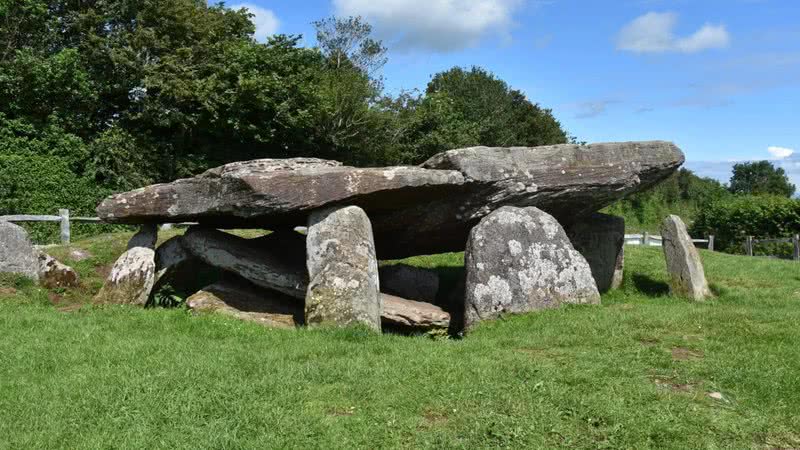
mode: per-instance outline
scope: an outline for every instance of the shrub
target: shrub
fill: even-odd
[[[800,232],[800,201],[780,196],[735,196],[724,200],[715,202],[701,210],[692,227],[691,233],[696,236],[714,234],[716,239],[716,247],[720,250],[732,253],[743,253],[743,243],[748,235],[760,238],[785,238]],[[782,247],[781,254],[787,250]],[[772,253],[778,249],[771,248]]]

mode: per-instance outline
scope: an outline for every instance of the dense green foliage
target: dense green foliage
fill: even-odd
[[[435,76],[425,95],[405,93],[393,98],[384,94],[380,70],[386,61],[387,48],[371,37],[372,28],[360,18],[333,18],[315,22],[317,48],[300,47],[300,36],[274,36],[262,44],[253,39],[254,26],[246,10],[236,11],[201,0],[81,0],[0,0],[0,156],[24,154],[58,159],[47,165],[37,158],[38,177],[77,184],[85,196],[74,202],[71,194],[55,202],[26,203],[13,199],[0,203],[0,213],[49,212],[63,206],[81,212],[107,193],[187,176],[230,161],[269,157],[317,156],[359,165],[418,163],[433,154],[453,147],[473,145],[527,145],[565,142],[566,135],[552,115],[482,69],[454,70]],[[37,184],[17,184],[0,189],[37,191]],[[52,193],[28,193],[46,199]]]
[[[759,195],[761,196],[734,196],[723,201],[714,202],[701,210],[692,227],[693,234],[700,236],[714,234],[717,241],[717,245],[720,250],[735,253],[743,252],[743,243],[748,235],[760,238],[786,238],[800,232],[800,200],[779,196]],[[774,254],[775,248],[766,249],[762,248],[756,248],[761,251],[772,250],[766,253]],[[790,248],[783,248],[782,254],[790,252]]]
[[[675,214],[681,216],[686,222],[691,223],[702,210],[715,201],[728,199],[732,196],[723,185],[714,179],[698,177],[688,169],[682,169],[649,191],[638,193],[616,203],[604,211],[608,213],[621,216],[626,219],[626,226],[631,232],[638,231],[648,231],[652,233],[658,233],[662,221],[668,214]]]
[[[215,315],[192,315],[181,309],[88,306],[102,281],[101,270],[123,251],[130,234],[102,236],[76,244],[95,256],[79,263],[68,258],[68,248],[53,249],[55,255],[78,269],[84,283],[83,288],[48,291],[15,279],[0,282],[0,448],[198,448],[573,448],[800,448],[800,390],[796,389],[800,363],[800,286],[796,263],[701,252],[709,281],[719,297],[701,304],[669,297],[661,249],[627,247],[624,288],[604,296],[602,305],[572,307],[513,317],[483,325],[463,340],[436,340],[328,329],[273,330]],[[436,267],[445,273],[464,269],[459,254],[411,259],[412,264]],[[722,401],[708,396],[718,391]]]
[[[777,195],[786,197],[790,197],[795,193],[796,187],[789,180],[783,168],[776,168],[770,161],[760,161],[756,162],[750,162],[738,163],[733,166],[733,173],[730,184],[730,191],[736,194],[751,195]]]

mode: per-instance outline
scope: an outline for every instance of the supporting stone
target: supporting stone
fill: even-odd
[[[39,270],[38,253],[32,244],[26,231],[21,227],[10,222],[0,221],[0,273],[7,273],[20,275],[37,281],[39,277]]]
[[[702,263],[698,252],[691,238],[683,221],[677,215],[670,215],[663,221],[661,229],[663,247],[667,268],[670,275],[670,290],[673,295],[684,297],[697,301],[702,301],[712,296],[711,292],[707,283]]]
[[[148,301],[155,282],[155,253],[154,249],[157,233],[155,225],[145,225],[129,242],[127,251],[123,253],[113,266],[102,288],[95,298],[96,303],[128,304],[140,306],[146,305]]]
[[[599,213],[595,213],[572,224],[565,230],[574,248],[582,254],[587,261],[590,267],[600,293],[619,288],[622,284],[624,263],[625,222],[623,218]]]
[[[466,279],[464,321],[467,329],[483,320],[496,318],[507,313],[524,313],[567,304],[599,304],[600,297],[589,266],[584,257],[574,248],[560,224],[550,215],[534,207],[523,208],[503,207],[486,216],[470,233],[465,256]]]
[[[360,207],[329,208],[312,213],[309,222],[307,242],[307,266],[310,281],[308,287],[305,306],[306,323],[310,325],[327,324],[342,326],[361,324],[380,331],[382,307],[379,289],[378,269],[371,224],[366,214]]]

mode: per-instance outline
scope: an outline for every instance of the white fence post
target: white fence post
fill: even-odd
[[[68,209],[59,209],[60,223],[60,236],[62,244],[70,244],[70,214]]]

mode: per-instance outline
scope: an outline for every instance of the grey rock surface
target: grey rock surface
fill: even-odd
[[[380,267],[379,271],[381,291],[392,295],[411,300],[432,303],[436,302],[439,286],[439,277],[437,273],[431,270],[416,267],[405,264],[395,264]]]
[[[281,292],[298,299],[305,299],[308,276],[304,264],[304,247],[302,235],[290,231],[273,233],[262,238],[247,239],[217,230],[197,226],[193,226],[183,235],[182,244],[190,253],[209,265],[232,272],[259,286]]]
[[[350,206],[346,207],[324,209],[313,213],[309,219],[307,242],[307,264],[309,280],[305,304],[305,319],[307,324],[328,324],[342,326],[361,324],[376,330],[381,330],[382,303],[380,294],[378,268],[371,225],[368,217],[361,208]]]
[[[387,294],[381,294],[383,305],[382,322],[384,326],[391,326],[422,331],[439,330],[447,330],[450,323],[450,315],[439,307],[429,303],[410,300]]]
[[[667,267],[670,277],[670,290],[673,295],[684,297],[697,301],[702,301],[712,296],[705,275],[703,266],[698,252],[688,233],[686,226],[682,220],[677,215],[670,215],[663,221],[661,229],[662,239],[662,246],[664,253]]]
[[[244,282],[229,280],[223,280],[201,290],[187,299],[187,305],[192,311],[217,313],[227,315],[242,320],[255,322],[268,327],[277,328],[292,328],[303,323],[303,309],[302,302],[275,291],[270,291]]]
[[[34,247],[31,242],[26,231],[21,227],[10,222],[0,221],[0,273],[6,273],[15,274],[38,280],[39,272],[38,252]]]
[[[141,247],[150,249],[154,249],[158,238],[158,227],[154,224],[143,224],[140,229],[131,239],[128,244],[127,248],[130,249],[137,247]]]
[[[570,225],[566,230],[567,234],[575,249],[581,253],[587,261],[590,267],[598,288],[601,293],[621,287],[623,281],[625,229],[625,222],[623,218],[599,213],[594,213]]]
[[[538,206],[565,224],[599,210],[628,194],[646,189],[672,174],[685,161],[682,152],[670,142],[654,141],[584,145],[563,145],[529,148],[495,148],[477,147],[443,152],[417,167],[357,168],[342,166],[339,162],[308,158],[237,162],[210,170],[196,177],[147,187],[109,197],[98,206],[97,214],[107,222],[129,224],[175,222],[198,222],[211,228],[239,228],[290,229],[305,224],[311,211],[330,206],[344,204],[359,206],[367,212],[372,223],[378,256],[383,259],[463,250],[469,231],[480,219],[501,206]]]
[[[39,262],[39,281],[41,285],[47,288],[53,288],[76,287],[79,285],[79,277],[76,271],[70,267],[61,263],[51,256],[45,253],[40,253],[38,258]]]
[[[562,227],[552,216],[534,207],[523,208],[503,207],[486,216],[470,233],[465,256],[466,280],[464,306],[464,324],[466,329],[484,320],[492,319],[508,313],[523,313],[570,304],[599,304],[600,297],[589,266],[584,257],[574,249]]]
[[[124,304],[142,306],[146,305],[155,282],[155,251],[145,247],[134,247],[122,254],[113,266],[102,288],[95,298],[97,303]]]

